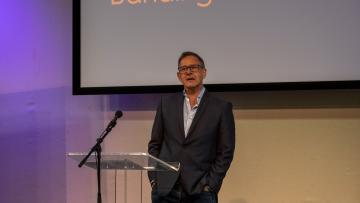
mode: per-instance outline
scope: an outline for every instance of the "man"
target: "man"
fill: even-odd
[[[148,150],[150,154],[166,162],[180,162],[180,169],[178,173],[162,172],[149,172],[149,178],[152,188],[152,199],[153,203],[163,202],[200,203],[206,203],[217,202],[217,194],[219,191],[223,180],[233,158],[235,143],[235,134],[234,119],[232,111],[232,104],[214,97],[202,85],[207,73],[203,59],[197,54],[193,52],[185,52],[178,58],[178,69],[177,76],[179,80],[183,85],[185,91],[161,99],[154,122],[151,137],[148,146]]]

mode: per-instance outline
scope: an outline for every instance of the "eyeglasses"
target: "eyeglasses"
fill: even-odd
[[[196,72],[200,70],[200,68],[203,68],[203,66],[198,64],[193,64],[195,65],[190,65],[186,66],[186,65],[178,67],[178,68],[179,73],[185,73],[189,71],[192,72]]]

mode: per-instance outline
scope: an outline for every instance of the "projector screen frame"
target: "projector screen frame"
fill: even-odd
[[[183,90],[182,85],[171,85],[149,86],[121,86],[99,87],[81,87],[81,0],[73,0],[73,43],[72,41],[73,48],[72,52],[73,59],[72,64],[73,72],[72,85],[73,95],[86,95],[109,94],[120,94],[155,93],[171,93]],[[209,91],[216,92],[227,92],[250,91],[277,91],[300,90],[318,90],[341,89],[360,89],[360,80],[342,80],[340,81],[330,81],[290,82],[280,82],[258,83],[247,83],[225,84],[204,84]]]

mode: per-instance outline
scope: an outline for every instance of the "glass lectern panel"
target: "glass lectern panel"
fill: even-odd
[[[101,169],[114,169],[133,170],[137,170],[160,171],[178,171],[180,167],[179,162],[165,162],[147,153],[138,152],[140,153],[113,153],[109,154],[103,153],[101,155]],[[84,153],[68,153],[68,156],[75,160],[79,162],[88,154]],[[95,154],[91,154],[91,155],[85,164],[87,166],[96,169],[96,158]]]

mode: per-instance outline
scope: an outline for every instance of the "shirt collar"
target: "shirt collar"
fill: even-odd
[[[198,96],[197,97],[197,103],[199,104],[205,92],[205,87],[203,86]],[[184,94],[185,98],[189,98],[188,97],[186,93],[185,88],[183,91],[183,96]]]

